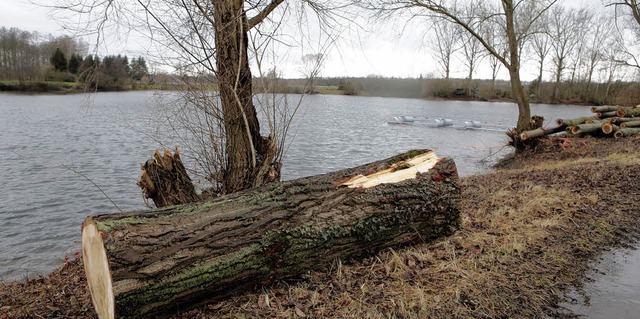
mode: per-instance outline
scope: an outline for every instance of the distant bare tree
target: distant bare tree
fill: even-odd
[[[616,35],[614,26],[611,17],[602,13],[590,26],[589,31],[585,37],[586,45],[585,69],[586,86],[584,90],[584,95],[590,94],[595,71],[599,63],[600,63],[606,59],[606,47],[611,44],[612,40]]]
[[[640,27],[640,2],[637,0],[615,0],[613,1],[609,1],[609,6],[615,6],[617,14],[618,10],[622,10],[619,13],[624,14],[622,13],[630,14]]]
[[[538,70],[537,82],[541,84],[543,79],[543,75],[545,64],[545,62],[551,48],[549,35],[545,32],[540,32],[535,34],[532,38],[531,44],[531,48],[536,59]],[[538,96],[540,96],[541,85],[538,86],[536,94]],[[546,23],[542,25],[546,27]]]
[[[593,32],[593,25],[597,23],[594,13],[586,8],[577,11],[577,18],[578,24],[575,36],[578,40],[578,44],[574,48],[573,52],[570,56],[569,67],[571,71],[571,74],[569,82],[572,87],[575,84],[577,80],[583,77],[582,71],[587,58],[586,54],[589,46],[588,39],[590,33]]]
[[[466,80],[467,86],[466,90],[468,96],[472,96],[473,94],[471,85],[473,80],[473,75],[478,65],[486,55],[485,50],[480,42],[476,38],[472,37],[468,37],[466,42],[462,45],[462,51],[465,58],[463,62],[467,68],[468,72]]]
[[[319,76],[323,66],[326,60],[325,54],[321,53],[317,53],[315,54],[306,54],[302,56],[302,64],[301,71],[302,73],[310,83],[309,82],[309,87],[310,93],[315,93],[315,81]]]
[[[451,70],[451,63],[452,57],[459,48],[460,36],[460,30],[455,25],[443,20],[435,20],[434,25],[435,38],[432,42],[430,38],[429,46],[433,49],[434,54],[434,58],[441,67],[444,78],[448,80],[450,78]]]
[[[10,28],[0,27],[0,79],[11,80],[16,80],[20,82],[42,81],[46,70],[51,67],[50,59],[58,48],[65,56],[69,56],[75,53],[84,54],[85,50],[84,43],[81,39],[76,39],[66,36],[60,36],[56,37],[51,35],[43,36],[35,32],[31,32],[14,28]]]
[[[483,36],[489,44],[504,55],[508,48],[508,47],[504,41],[503,37],[501,37],[500,32],[499,25],[493,23],[485,25]],[[494,55],[485,53],[485,57],[488,58],[488,63],[491,70],[491,88],[490,86],[491,93],[490,97],[494,97],[496,93],[495,91],[496,81],[499,72],[503,64]]]
[[[466,92],[467,96],[473,96],[472,84],[473,76],[477,66],[487,54],[485,49],[480,41],[469,32],[462,32],[462,44],[461,42],[462,52],[464,57],[463,62],[467,68],[468,73],[466,80]],[[478,31],[485,39],[490,44],[496,44],[489,41],[495,39],[492,35],[490,40],[490,36],[483,30],[488,27],[485,25],[480,26]],[[476,11],[483,9],[479,6],[474,6],[473,4],[468,7],[467,15],[472,16],[477,15]],[[465,21],[466,24],[472,23],[472,19],[469,19],[469,21]]]
[[[636,39],[620,48],[624,52],[617,58],[616,62],[621,65],[640,69],[640,62],[638,55],[637,45],[640,39],[640,2],[637,0],[608,0],[607,5],[614,8],[614,11],[616,19],[621,21],[618,24],[618,31],[621,33],[627,33]]]
[[[531,126],[529,99],[525,91],[520,78],[520,63],[521,51],[533,32],[537,20],[559,0],[524,1],[520,0],[501,0],[499,6],[492,2],[476,1],[438,0],[353,0],[360,6],[377,12],[378,17],[392,17],[403,14],[412,19],[427,16],[444,19],[459,26],[479,41],[486,50],[503,64],[509,72],[513,96],[518,106],[519,114],[516,129],[525,130]],[[501,30],[500,35],[508,46],[508,51],[503,52],[487,41],[482,32],[483,26],[488,23],[495,23],[499,25]]]
[[[565,8],[557,5],[553,10],[550,16],[549,31],[549,35],[551,39],[551,45],[553,57],[555,82],[551,100],[557,103],[560,83],[564,72],[568,65],[568,60],[574,49],[582,40],[579,35],[583,26],[581,19],[587,11],[582,8],[578,11]]]
[[[598,70],[601,74],[601,78],[606,79],[604,84],[605,88],[603,103],[610,103],[613,97],[614,93],[612,89],[616,80],[623,77],[622,74],[626,65],[619,62],[626,58],[625,45],[625,40],[620,32],[612,32],[603,47],[602,53],[603,55],[603,60]]]

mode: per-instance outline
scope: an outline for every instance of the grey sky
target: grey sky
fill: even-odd
[[[55,34],[60,33],[61,29],[56,23],[55,21],[47,17],[47,9],[36,6],[24,0],[1,0],[0,9],[0,26],[9,27],[16,27],[28,31],[36,31],[44,34],[51,33]]]
[[[421,75],[438,74],[437,65],[431,58],[429,50],[421,42],[421,35],[423,31],[405,30],[400,37],[399,31],[381,32],[379,29],[372,32],[361,32],[357,35],[351,34],[340,41],[339,45],[328,53],[328,59],[321,73],[322,76],[359,76],[378,75],[400,77],[417,77]],[[29,31],[37,31],[43,34],[51,33],[55,35],[66,34],[51,16],[49,10],[35,5],[28,0],[0,0],[0,26],[15,27]],[[129,37],[128,42],[124,43],[123,39],[111,40],[109,44],[101,46],[100,53],[137,55],[144,51],[136,37]],[[303,54],[316,52],[309,52],[300,49],[289,53],[287,58],[277,61],[278,66],[286,77],[300,77],[300,58]],[[560,0],[566,5],[577,6],[581,4],[599,5],[601,0]],[[466,72],[462,62],[455,62],[452,76],[464,78]],[[529,80],[535,78],[535,71],[525,65],[523,69],[523,78]],[[476,73],[477,78],[489,78],[488,66],[482,66]],[[507,75],[503,70],[499,78],[507,79]],[[87,39],[88,43],[94,43],[95,39]],[[387,29],[394,30],[396,26]]]

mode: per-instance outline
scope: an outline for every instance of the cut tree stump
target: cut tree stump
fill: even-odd
[[[82,242],[85,270],[93,303],[100,319],[166,317],[204,303],[213,302],[243,291],[255,289],[281,279],[299,278],[308,271],[327,269],[338,259],[347,261],[376,253],[386,248],[427,241],[451,234],[459,228],[461,195],[456,166],[451,158],[437,158],[432,151],[423,150],[408,152],[385,160],[331,173],[267,185],[204,202],[140,212],[100,215],[86,218],[82,227]]]
[[[198,201],[199,197],[196,192],[192,182],[181,160],[179,151],[176,149],[174,154],[167,150],[164,151],[164,155],[162,155],[156,150],[153,155],[153,159],[149,160],[141,167],[142,172],[137,184],[142,189],[145,199],[152,199],[157,208],[162,207],[189,203]]]

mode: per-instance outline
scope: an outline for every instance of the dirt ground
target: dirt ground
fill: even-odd
[[[575,287],[579,290],[592,260],[600,253],[615,247],[635,245],[640,234],[640,138],[612,139],[548,139],[535,151],[505,160],[494,173],[463,178],[463,206],[462,229],[451,237],[410,247],[387,251],[365,260],[337,262],[325,272],[313,272],[296,281],[285,282],[179,314],[173,318],[453,318],[457,317],[492,318],[568,318],[573,316],[569,311],[558,307],[566,292]],[[47,277],[0,284],[0,318],[95,318],[88,296],[80,262],[72,258]]]

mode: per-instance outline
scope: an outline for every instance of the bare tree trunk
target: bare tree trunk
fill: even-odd
[[[563,67],[563,63],[562,59],[558,62],[556,70],[556,75],[551,101],[555,103],[558,101],[559,97],[558,98],[559,92],[559,88]]]
[[[466,85],[466,93],[467,97],[473,97],[471,85],[472,81],[473,71],[473,67],[470,67]]]
[[[511,88],[513,92],[514,98],[518,106],[519,114],[518,113],[517,129],[520,131],[528,130],[529,128],[531,115],[529,105],[529,99],[527,95],[521,82],[520,76],[518,71],[510,70],[511,84]]]
[[[246,14],[243,7],[244,1],[240,0],[230,0],[228,1],[213,1],[215,26],[217,75],[224,118],[225,139],[227,155],[227,161],[224,173],[222,193],[227,194],[258,186],[271,181],[278,180],[280,175],[280,163],[273,163],[276,153],[275,144],[260,135],[260,128],[255,108],[252,101],[252,77],[248,61],[248,36],[249,26]]]
[[[518,41],[516,35],[514,17],[514,8],[512,0],[503,0],[502,4],[504,9],[506,21],[506,26],[510,52],[509,71],[513,96],[518,106],[519,113],[516,129],[521,132],[529,129],[530,123],[530,109],[528,96],[526,94],[521,82],[519,70],[520,69]]]
[[[540,64],[538,76],[538,83],[536,95],[537,100],[539,103],[541,96],[540,98],[541,93],[542,83],[543,74],[544,62],[544,58],[543,56],[540,60]]]

